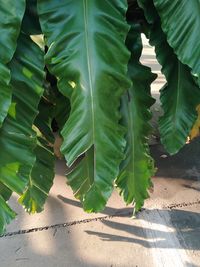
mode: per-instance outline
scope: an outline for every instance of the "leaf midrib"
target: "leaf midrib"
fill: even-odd
[[[89,50],[89,41],[88,22],[88,11],[87,13],[88,7],[88,0],[83,0],[83,4],[84,20],[85,41],[86,53],[88,72],[89,86],[91,105],[92,124],[92,142],[94,145],[94,150],[95,148],[95,126],[95,112],[93,99],[94,99],[93,91],[92,76],[91,60]],[[96,166],[96,161],[94,158],[94,178],[95,176]],[[88,175],[90,182],[91,185],[93,182],[93,178],[91,182],[90,178],[90,175]],[[94,156],[95,158],[95,154],[94,152]],[[88,172],[89,174],[89,171]]]
[[[175,111],[173,117],[173,123],[174,127],[173,128],[173,133],[172,131],[173,135],[175,131],[176,133],[176,130],[175,130],[177,127],[177,115],[179,108],[180,100],[179,102],[180,94],[181,80],[180,76],[181,78],[180,72],[181,74],[181,64],[182,63],[178,62],[177,81],[177,87],[176,96]]]
[[[131,179],[133,183],[133,190],[135,193],[135,159],[134,161],[135,157],[135,136],[133,124],[133,111],[131,107],[131,105],[134,100],[134,96],[133,94],[129,94],[131,95],[131,101],[127,104],[129,105],[128,110],[128,111],[130,115],[129,114],[129,119],[131,135],[131,139],[132,155],[132,169],[131,171],[132,175],[132,179]],[[133,88],[132,89],[133,91]]]

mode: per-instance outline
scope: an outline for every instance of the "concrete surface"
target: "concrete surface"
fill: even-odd
[[[55,267],[77,267],[81,266],[96,267],[172,267],[196,267],[200,266],[200,216],[199,212],[200,204],[200,149],[199,138],[190,143],[177,155],[170,158],[159,143],[150,147],[159,169],[153,180],[154,184],[154,190],[151,194],[151,198],[146,201],[144,208],[135,218],[131,218],[132,208],[126,207],[118,194],[114,192],[104,212],[100,214],[87,214],[83,212],[78,201],[74,199],[70,188],[66,186],[65,174],[65,164],[61,161],[56,164],[56,176],[55,181],[43,213],[28,216],[16,202],[16,195],[11,199],[10,204],[18,213],[17,220],[11,223],[7,229],[7,236],[0,238],[0,267],[38,267],[42,266]],[[159,75],[158,79],[153,88],[154,95],[158,96],[158,90],[164,81],[151,49],[146,43],[143,59],[155,69]]]
[[[65,168],[63,162],[58,162],[56,179],[43,213],[31,216],[27,215],[16,203],[16,199],[11,200],[11,204],[18,212],[18,219],[8,227],[8,234],[23,229],[28,230],[34,228],[34,232],[26,233],[19,232],[0,239],[0,253],[1,267],[13,266],[46,266],[52,267],[77,266],[117,266],[121,267],[136,266],[140,267],[163,266],[200,266],[200,218],[199,214],[200,200],[200,184],[199,179],[200,165],[197,160],[197,156],[192,150],[196,149],[197,143],[193,142],[182,151],[184,161],[177,156],[172,165],[171,157],[161,158],[163,151],[160,145],[152,146],[153,152],[162,163],[159,171],[160,175],[154,178],[154,190],[150,199],[146,201],[144,209],[135,219],[131,218],[132,208],[125,206],[115,191],[105,210],[102,214],[87,214],[82,211],[79,202],[73,198],[71,191],[65,184],[64,172]],[[174,167],[173,175],[178,174],[175,179],[165,175],[168,168],[171,172]],[[192,154],[187,153],[189,147]],[[189,166],[193,157],[193,165]],[[66,221],[70,224],[65,225]]]

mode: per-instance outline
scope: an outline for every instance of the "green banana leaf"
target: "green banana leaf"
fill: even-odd
[[[124,201],[128,204],[135,202],[135,211],[139,211],[144,203],[144,201],[148,196],[147,190],[151,184],[150,178],[154,173],[154,168],[153,159],[149,156],[148,140],[148,136],[151,131],[151,127],[149,123],[151,116],[150,108],[155,101],[151,96],[150,89],[150,85],[157,75],[151,73],[150,68],[142,65],[139,61],[141,55],[142,49],[141,33],[140,26],[136,24],[132,26],[127,38],[127,46],[131,54],[131,58],[129,62],[129,75],[132,81],[132,86],[122,98],[121,108],[122,118],[121,122],[128,130],[126,137],[127,145],[126,143],[125,157],[120,166],[120,172],[116,182],[117,186],[120,190],[120,193],[123,195]]]
[[[3,1],[5,0],[0,0],[0,128],[7,114],[9,107],[11,103],[12,89],[10,85],[10,80],[11,78],[9,69],[7,65],[11,60],[16,49],[17,38],[19,34],[20,30],[21,22],[24,14],[25,8],[25,0],[11,0]]]
[[[55,75],[58,79],[58,88],[65,96],[70,97],[71,110],[69,118],[63,129],[62,134],[64,141],[61,150],[65,157],[70,167],[78,157],[86,152],[90,154],[92,152],[94,156],[88,158],[87,164],[91,170],[90,185],[89,190],[84,192],[83,201],[91,198],[90,206],[84,205],[85,210],[90,211],[98,211],[104,206],[113,188],[113,181],[118,174],[119,164],[123,157],[123,152],[125,145],[125,141],[123,137],[124,129],[118,123],[120,115],[118,110],[121,96],[126,89],[130,86],[130,82],[127,78],[127,65],[129,54],[125,46],[125,38],[129,28],[125,20],[125,16],[127,8],[127,2],[124,0],[117,0],[104,1],[100,0],[92,1],[82,0],[74,1],[64,0],[63,2],[38,0],[38,11],[48,50],[46,57],[46,62],[51,73]],[[96,203],[92,203],[92,196],[98,191],[100,196]],[[83,183],[85,179],[83,175],[82,179]],[[96,206],[91,209],[91,205]],[[81,168],[81,165],[76,167]]]

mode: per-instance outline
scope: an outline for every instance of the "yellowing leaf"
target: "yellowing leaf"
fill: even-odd
[[[190,139],[193,140],[194,138],[199,136],[200,134],[200,104],[199,104],[196,109],[198,114],[198,116],[195,123],[192,128],[191,132],[190,133]]]

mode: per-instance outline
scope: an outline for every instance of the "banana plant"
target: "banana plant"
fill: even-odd
[[[152,130],[150,123],[151,115],[150,109],[155,101],[151,95],[151,84],[156,78],[149,67],[142,65],[140,61],[143,46],[141,36],[143,32],[149,40],[150,45],[154,46],[157,59],[161,66],[167,82],[161,90],[161,105],[163,112],[159,122],[161,140],[167,152],[174,155],[183,147],[189,135],[193,137],[197,135],[198,124],[197,113],[200,102],[200,40],[198,36],[200,21],[198,9],[200,0],[189,1],[185,0],[93,0],[65,0],[61,1],[53,0],[0,0],[0,152],[0,234],[4,233],[6,226],[17,214],[9,207],[9,200],[14,191],[19,197],[19,203],[30,213],[41,212],[53,184],[55,157],[53,146],[55,141],[53,133],[56,130],[62,139],[61,152],[68,166],[67,183],[72,189],[75,197],[81,201],[83,208],[86,212],[98,212],[103,210],[115,186],[127,205],[132,203],[134,211],[139,211],[148,195],[148,191],[152,185],[151,178],[155,172],[154,162],[150,154],[148,138]]]

